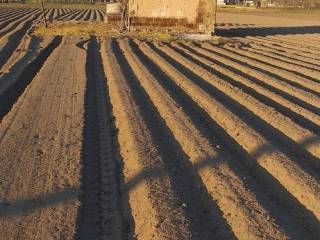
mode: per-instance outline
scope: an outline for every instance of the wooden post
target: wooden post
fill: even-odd
[[[43,19],[46,29],[48,27],[46,17],[45,11],[43,3],[43,0],[41,0],[41,4]]]
[[[217,12],[218,4],[217,6],[218,0],[215,1],[215,5],[214,20],[213,33],[215,33],[215,31],[217,24]]]

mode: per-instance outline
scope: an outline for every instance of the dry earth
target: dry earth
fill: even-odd
[[[0,8],[0,239],[11,240],[48,239],[178,239],[318,239],[320,234],[320,33],[319,21],[309,19],[281,22],[284,18],[246,14],[219,13],[218,33],[223,37],[217,42],[153,42],[134,39],[58,36],[40,38],[32,35],[33,25],[42,19],[38,9]],[[57,20],[101,20],[104,14],[99,10],[48,9],[48,16]]]

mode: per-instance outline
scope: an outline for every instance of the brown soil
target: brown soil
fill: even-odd
[[[177,239],[318,239],[320,232],[320,66],[319,27],[308,20],[277,25],[278,16],[257,20],[254,14],[240,14],[237,23],[233,22],[234,13],[228,13],[221,18],[217,31],[222,37],[210,42],[194,42],[180,41],[166,42],[144,41],[138,39],[64,36],[38,37],[32,35],[34,25],[42,21],[38,10],[25,8],[21,9],[0,8],[0,239],[10,240],[21,239],[117,239],[140,240]],[[52,19],[83,21],[101,20],[102,11],[87,9],[47,9],[47,18]]]

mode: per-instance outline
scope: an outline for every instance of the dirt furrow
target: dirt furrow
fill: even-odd
[[[84,102],[85,101],[84,123],[82,153],[82,170],[81,172],[82,178],[81,188],[83,192],[81,199],[81,207],[79,212],[77,228],[76,239],[124,239],[123,230],[122,208],[120,194],[121,177],[120,164],[118,157],[119,154],[115,142],[115,131],[113,124],[112,109],[106,92],[107,90],[101,56],[100,57],[99,46],[95,38],[91,38],[87,47],[86,68],[86,76],[87,78]]]
[[[86,20],[91,21],[97,21],[97,10],[91,10],[90,13],[90,15],[88,19]]]
[[[306,38],[300,38],[298,42],[297,39],[294,38],[297,36],[293,35],[288,35],[290,36],[268,36],[267,38],[273,39],[281,41],[285,41],[287,43],[293,44],[299,47],[304,47],[312,50],[313,49],[317,51],[320,51],[320,48],[314,44],[316,42],[312,41],[311,41]]]
[[[90,19],[91,13],[92,15],[93,10],[87,10],[86,14],[84,15],[82,20],[85,21],[89,21]]]
[[[9,19],[11,18],[15,18],[18,14],[18,16],[22,16],[26,14],[31,11],[33,10],[27,9],[23,9],[19,11],[15,10],[13,10],[13,11],[5,15],[4,15],[0,18],[1,22],[1,26],[0,24],[1,27],[4,26],[3,23],[4,22]]]
[[[264,68],[271,72],[275,72],[283,74],[282,78],[283,77],[289,79],[289,80],[294,79],[298,83],[307,88],[317,90],[320,92],[320,79],[319,81],[320,74],[319,70],[315,72],[309,71],[303,68],[299,68],[292,65],[287,65],[280,61],[274,60],[260,55],[252,52],[248,52],[243,50],[239,48],[235,49],[227,45],[226,44],[223,48],[239,55],[250,61],[254,60],[262,64]]]
[[[281,61],[285,63],[292,64],[292,65],[308,69],[310,71],[320,71],[320,67],[319,67],[314,64],[309,63],[304,61],[300,59],[295,59],[291,57],[284,55],[278,54],[271,51],[268,50],[270,49],[265,49],[262,47],[257,47],[252,44],[249,45],[251,46],[245,47],[241,47],[241,48],[250,52],[252,52],[268,57],[273,60],[273,59]]]
[[[7,115],[0,126],[0,130],[2,137],[0,159],[2,180],[1,185],[1,198],[3,202],[1,208],[2,236],[6,239],[57,239],[61,238],[72,239],[75,229],[77,210],[79,203],[77,199],[79,194],[80,155],[84,86],[84,57],[82,52],[69,44],[65,43],[50,55],[44,67],[33,81],[32,85],[24,95],[14,109]],[[62,55],[69,61],[58,61]],[[73,93],[78,90],[77,96]],[[59,71],[55,69],[66,69]]]
[[[33,50],[25,55],[20,59],[16,63],[10,70],[14,70],[14,72],[11,72],[1,77],[0,88],[0,101],[3,103],[0,107],[0,123],[4,115],[8,113],[13,105],[19,97],[25,90],[28,85],[32,80],[41,68],[48,57],[55,48],[59,45],[61,41],[61,37],[54,37],[51,41],[48,39],[40,44],[39,40],[33,39],[30,43],[30,47],[34,48]],[[35,49],[40,46],[44,49]]]
[[[22,14],[28,11],[26,10],[28,9],[10,9],[8,10],[4,10],[0,15],[0,19],[1,21],[5,20],[5,19],[15,15],[16,14]]]
[[[71,20],[79,21],[84,21],[84,18],[87,13],[89,10],[79,10],[79,12],[76,17],[75,17]],[[70,20],[72,19],[68,19]]]
[[[190,239],[190,224],[185,215],[185,209],[181,200],[179,200],[175,194],[175,181],[171,180],[173,172],[179,174],[178,170],[167,167],[165,162],[170,161],[174,162],[176,158],[174,153],[170,150],[166,148],[167,154],[159,146],[168,148],[168,144],[172,143],[169,137],[164,139],[163,128],[159,123],[155,124],[156,120],[155,115],[144,92],[142,92],[125,58],[116,44],[107,41],[102,50],[104,66],[109,88],[109,93],[113,109],[113,113],[116,119],[115,122],[118,129],[118,139],[121,156],[124,162],[123,170],[125,183],[125,187],[123,197],[128,198],[134,224],[134,229],[128,229],[133,232],[130,235],[137,239]]]
[[[266,125],[267,132],[272,132],[271,128],[275,127],[274,133],[270,139],[279,139],[280,143],[284,142],[286,146],[290,149],[296,149],[295,155],[305,159],[303,161],[308,161],[315,166],[320,167],[320,159],[316,159],[320,156],[320,140],[319,136],[300,126],[295,123],[289,118],[274,110],[273,108],[254,98],[250,92],[243,92],[243,86],[237,86],[232,79],[226,75],[224,69],[217,72],[213,72],[206,70],[184,57],[167,48],[162,48],[162,50],[170,56],[174,56],[175,60],[192,71],[196,75],[200,75],[202,79],[203,79],[219,90],[223,92],[232,99],[239,103],[257,116],[262,123]],[[301,142],[305,139],[315,139],[315,144],[309,145],[305,147],[308,152],[314,156],[307,157],[308,154],[303,150],[304,146],[300,146],[296,144]],[[297,149],[301,148],[301,151]]]
[[[54,11],[51,19],[52,21],[57,19],[60,15],[59,9],[54,9]]]
[[[21,14],[17,14],[12,17],[9,17],[11,18],[5,20],[1,20],[0,26],[1,32],[2,32],[5,27],[7,27],[8,24],[13,23],[17,20],[20,20],[22,18],[26,19],[27,18],[33,13],[37,11],[38,10],[31,10]]]
[[[293,53],[287,52],[280,48],[280,49],[275,48],[271,46],[266,45],[258,42],[245,40],[246,42],[250,43],[250,46],[254,48],[259,50],[262,49],[267,52],[270,52],[279,56],[284,56],[289,59],[293,59],[291,60],[296,61],[302,62],[315,67],[319,68],[320,64],[317,64],[314,59]]]
[[[236,107],[233,108],[232,105],[236,106],[237,104],[229,99],[225,94],[216,90],[211,95],[206,88],[202,89],[199,85],[194,82],[192,78],[188,78],[170,64],[155,52],[148,52],[148,56],[190,96],[196,102],[236,141],[241,145],[241,147],[256,161],[246,161],[248,165],[257,164],[263,168],[278,181],[295,197],[319,219],[320,213],[316,203],[319,201],[319,182],[301,169],[290,157],[283,153],[264,137],[255,130],[254,126],[251,126],[252,122],[244,115],[240,115]],[[268,153],[258,153],[263,149],[268,149]]]
[[[313,81],[311,78],[308,82],[308,78],[299,76],[294,73],[284,70],[277,66],[275,67],[268,63],[260,60],[256,57],[252,59],[251,55],[242,50],[238,49],[236,51],[232,49],[225,46],[221,47],[215,46],[211,44],[203,44],[202,47],[216,54],[220,54],[224,56],[228,56],[235,61],[249,67],[253,69],[261,72],[269,77],[279,80],[285,84],[293,86],[295,88],[300,89],[315,96],[315,98],[320,98],[320,85],[317,80]]]
[[[242,179],[249,191],[253,192],[256,198],[259,202],[275,219],[277,224],[290,236],[303,236],[303,238],[312,239],[317,235],[319,228],[316,223],[314,216],[308,214],[304,206],[302,205],[283,188],[278,182],[273,180],[271,176],[268,175],[264,169],[255,164],[251,165],[247,164],[243,165],[243,161],[238,160],[248,158],[250,162],[251,157],[241,148],[235,140],[228,136],[224,129],[214,122],[208,114],[198,105],[177,85],[149,58],[134,44],[130,44],[139,58],[157,80],[176,102],[178,107],[184,111],[192,122],[201,133],[217,150],[226,161],[231,160],[226,163],[210,164],[215,166],[217,165],[226,164]],[[208,165],[203,161],[194,167],[200,171],[204,167]],[[242,191],[238,191],[238,197],[246,197]],[[223,176],[233,175],[229,172]],[[265,195],[268,188],[268,197]],[[234,156],[229,156],[230,152]],[[257,186],[258,181],[261,185]],[[144,44],[139,47],[143,48]],[[296,231],[292,232],[293,228]]]
[[[251,40],[251,41],[260,43],[267,47],[269,47],[273,49],[277,49],[278,51],[288,53],[293,54],[297,56],[302,56],[302,57],[311,59],[314,61],[319,60],[317,56],[311,53],[307,52],[301,51],[298,49],[293,48],[285,46],[281,45],[283,44],[278,44],[268,41],[264,38],[256,37],[246,37],[246,39]]]
[[[255,50],[249,47],[244,47],[227,44],[228,47],[232,47],[235,51],[238,49],[243,51],[243,49],[246,53],[253,54],[252,56],[257,56],[257,59],[259,59],[264,62],[267,62],[272,65],[281,66],[281,69],[291,71],[299,76],[303,76],[305,75],[309,82],[310,81],[320,83],[319,77],[320,73],[320,67],[318,70],[316,66],[313,66],[309,64],[304,64],[298,61],[291,61],[284,57],[278,57],[269,53],[269,54],[265,52]]]
[[[104,13],[100,10],[96,10],[97,16],[97,21],[103,21],[104,19]]]
[[[285,46],[291,46],[297,49],[301,49],[303,51],[309,52],[315,54],[315,53],[320,54],[320,48],[317,47],[317,46],[306,44],[300,41],[299,42],[290,40],[290,39],[280,36],[267,36],[266,39],[269,40],[273,41],[277,43],[283,44]]]
[[[221,155],[219,150],[210,144],[200,133],[194,126],[188,117],[178,105],[158,83],[157,85],[157,80],[153,77],[138,59],[133,55],[131,50],[128,46],[128,42],[124,42],[122,45],[130,61],[135,67],[135,72],[138,77],[140,82],[152,100],[160,114],[191,161],[195,169],[206,161],[210,166],[204,166],[198,170],[198,172],[212,200],[216,202],[235,233],[236,237],[240,239],[261,239],[265,238],[280,239],[284,239],[287,237],[280,232],[272,221],[266,221],[268,214],[266,210],[261,207],[253,195],[247,190],[245,185],[228,166],[229,160],[225,160],[226,156]],[[250,227],[256,224],[264,227],[259,229]],[[233,210],[233,214],[228,214],[231,207]],[[250,213],[247,209],[256,209]],[[211,224],[217,225],[217,220]],[[259,216],[259,212],[265,216]],[[245,206],[244,202],[248,203]]]
[[[288,43],[274,39],[266,37],[255,37],[262,40],[263,41],[267,42],[275,46],[279,46],[284,48],[287,49],[301,52],[301,53],[310,55],[311,56],[314,58],[319,60],[320,55],[319,55],[318,51],[308,49],[301,46],[298,46],[294,44]]]
[[[49,21],[53,21],[53,19],[56,9],[50,9],[49,13],[46,15],[46,16]]]
[[[211,58],[207,58],[203,56],[198,55],[188,49],[184,48],[177,44],[167,45],[174,49],[174,50],[213,74],[219,76],[226,81],[240,88],[245,92],[253,96],[258,99],[262,102],[280,112],[288,117],[292,120],[304,127],[311,130],[317,134],[320,134],[319,128],[320,124],[320,120],[319,116],[295,103],[294,101],[291,101],[267,88],[265,88],[254,81],[248,81],[251,77],[244,74],[238,70],[230,67],[230,66]]]
[[[77,21],[77,19],[79,19],[85,14],[86,10],[77,9],[75,12],[75,14],[74,14],[71,16],[70,16],[64,20],[71,21]]]
[[[4,67],[3,66],[10,57],[12,53],[13,53],[20,43],[20,42],[24,37],[25,35],[32,26],[33,21],[37,19],[40,15],[40,13],[36,13],[38,14],[32,14],[29,19],[19,24],[14,31],[11,32],[6,34],[5,36],[1,38],[0,43],[0,68]]]
[[[5,27],[0,30],[0,37],[1,37],[13,30],[21,23],[25,22],[26,20],[27,22],[30,17],[30,14],[27,14],[27,15],[21,18],[20,16],[17,21],[14,21],[6,25],[6,27]],[[32,13],[36,13],[35,14],[41,11],[35,11]]]
[[[232,54],[220,54],[207,47],[203,46],[201,48],[194,45],[191,45],[181,44],[188,49],[192,48],[196,52],[210,58],[215,59],[226,64],[230,65],[232,68],[240,70],[242,72],[259,80],[266,86],[268,85],[275,89],[274,91],[280,90],[282,92],[286,93],[290,96],[294,96],[300,104],[301,106],[305,107],[314,112],[318,114],[319,112],[318,104],[320,101],[317,97],[310,93],[302,90],[284,82],[266,74],[270,72],[262,72],[260,68],[254,69],[251,65],[247,65],[247,63],[242,61],[237,61]]]
[[[9,16],[13,14],[18,12],[22,12],[26,10],[24,9],[17,9],[19,10],[15,9],[9,9],[1,8],[0,13],[0,19],[1,21],[4,17]]]
[[[70,16],[71,18],[75,15],[77,14],[77,10],[71,10],[70,12],[60,13],[58,17],[55,19],[59,21],[65,20],[69,20],[68,19]]]

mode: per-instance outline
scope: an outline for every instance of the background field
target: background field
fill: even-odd
[[[63,7],[46,9],[50,28],[44,29],[39,8],[6,5],[0,8],[0,239],[13,240],[126,239],[130,240],[187,239],[203,240],[208,239],[317,239],[320,235],[320,23],[315,12],[235,10],[219,11],[216,35],[211,41],[199,42],[178,40],[174,32],[117,33],[111,25],[103,24],[104,9],[76,9]]]

